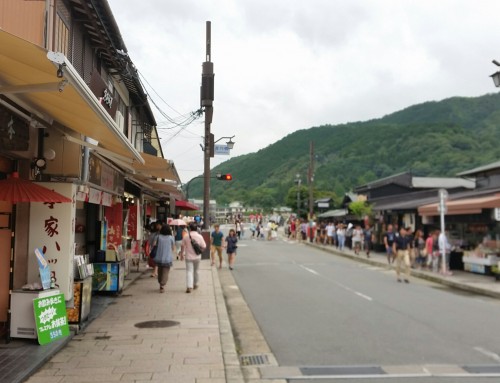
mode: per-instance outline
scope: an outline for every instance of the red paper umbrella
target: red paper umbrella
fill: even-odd
[[[4,201],[13,203],[24,202],[72,202],[72,200],[52,190],[28,180],[20,179],[18,172],[13,172],[9,178],[0,181],[0,201]]]

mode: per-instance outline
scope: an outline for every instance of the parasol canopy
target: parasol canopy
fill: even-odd
[[[0,181],[0,201],[15,203],[24,202],[72,202],[72,200],[52,190],[28,180],[20,179],[18,172],[13,172],[9,178]]]
[[[169,225],[174,226],[186,226],[186,222],[184,220],[180,219],[175,219],[171,221],[170,220]]]

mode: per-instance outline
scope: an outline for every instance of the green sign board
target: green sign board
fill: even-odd
[[[59,294],[46,297],[34,299],[34,312],[39,344],[44,345],[69,335],[69,330],[64,294]]]

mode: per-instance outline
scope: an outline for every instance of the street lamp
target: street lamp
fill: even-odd
[[[232,141],[232,137],[233,138],[236,136],[234,135],[230,137],[222,137],[218,139],[218,140],[214,142],[214,144],[225,138],[230,140],[226,142],[226,147],[227,145],[228,149],[233,149],[234,147],[235,142]]]
[[[493,80],[496,87],[500,87],[500,71],[498,71],[496,72],[490,76]],[[496,65],[500,67],[500,63],[498,61],[494,60],[491,61]]]

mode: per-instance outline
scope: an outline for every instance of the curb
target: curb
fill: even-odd
[[[437,274],[429,273],[412,269],[410,271],[411,275],[417,278],[423,279],[465,291],[487,296],[498,299],[500,299],[500,292],[497,292],[475,286],[468,285],[448,279],[444,278]],[[395,267],[370,258],[364,258],[339,251],[339,250],[327,248],[308,242],[301,242],[305,245],[319,249],[325,252],[363,263],[387,269],[388,270],[394,270]]]
[[[214,286],[215,297],[219,326],[222,353],[225,369],[226,383],[244,383],[243,373],[241,367],[234,337],[225,300],[223,294],[222,288],[218,272],[216,267],[211,267]]]

